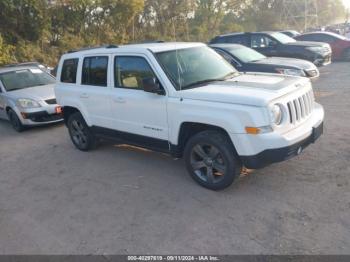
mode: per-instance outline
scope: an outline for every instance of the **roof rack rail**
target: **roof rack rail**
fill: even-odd
[[[105,48],[109,49],[112,48],[117,48],[120,46],[111,44],[110,45],[106,45],[91,47],[87,47],[79,49],[74,50],[70,50],[66,53],[73,53],[81,51],[93,50],[94,49]]]

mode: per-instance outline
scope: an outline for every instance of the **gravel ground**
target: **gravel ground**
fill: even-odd
[[[221,192],[213,192],[200,187],[192,181],[185,170],[182,160],[174,160],[162,154],[104,143],[98,150],[83,154],[72,146],[66,128],[62,125],[32,129],[20,134],[13,131],[6,121],[0,122],[0,254],[175,254],[345,254],[350,254],[350,164],[350,78],[349,63],[336,63],[321,69],[322,77],[314,83],[317,100],[323,104],[326,110],[325,133],[317,143],[309,147],[301,156],[254,172],[247,176],[242,176],[236,184]]]

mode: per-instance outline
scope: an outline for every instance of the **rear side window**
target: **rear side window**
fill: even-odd
[[[226,37],[217,37],[213,39],[210,43],[226,43]]]
[[[97,56],[95,57],[88,57],[84,58],[83,66],[82,71],[82,84],[86,85],[103,86],[107,86],[107,77],[108,61],[108,57],[106,56]]]
[[[306,41],[317,41],[317,39],[313,36],[315,35],[302,35],[304,36],[299,36],[298,35],[297,40]]]
[[[61,77],[61,82],[68,83],[76,83],[77,70],[78,64],[79,59],[66,59],[68,60],[64,60],[62,68]]]
[[[229,36],[227,40],[227,43],[232,43],[239,44],[247,46],[248,44],[248,39],[247,35],[242,35],[244,34],[240,35]]]

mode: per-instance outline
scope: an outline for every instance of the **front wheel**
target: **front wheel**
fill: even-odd
[[[87,151],[96,147],[97,143],[97,140],[86,123],[81,113],[77,112],[76,112],[69,117],[68,122],[68,128],[71,139],[73,143],[76,147],[77,148],[82,151]]]
[[[221,190],[230,186],[239,175],[241,169],[241,165],[235,152],[235,150],[229,138],[223,133],[216,131],[204,131],[192,137],[186,145],[184,155],[187,169],[193,179],[198,183],[204,187],[213,190]]]
[[[11,109],[9,109],[8,113],[8,117],[11,124],[14,129],[18,132],[22,132],[24,129],[24,127],[16,113]]]

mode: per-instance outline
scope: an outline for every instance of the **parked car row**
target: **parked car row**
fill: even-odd
[[[299,42],[279,32],[262,32],[258,33],[237,33],[214,38],[209,45],[198,43],[150,43],[118,46],[114,45],[71,51],[62,56],[58,65],[56,81],[52,75],[33,64],[8,66],[0,69],[0,118],[8,119],[16,131],[22,131],[26,125],[32,126],[64,121],[73,144],[82,152],[96,148],[99,139],[111,139],[184,158],[188,172],[195,181],[206,188],[217,190],[228,187],[239,175],[242,167],[255,169],[299,155],[309,145],[315,142],[322,135],[324,112],[322,106],[315,102],[311,80],[319,76],[317,65],[326,65],[331,62],[332,52],[329,44],[316,42]]]
[[[255,33],[237,33],[218,36],[211,40],[209,44],[228,43],[240,44],[251,48],[267,56],[271,56],[295,58],[307,60],[318,66],[323,66],[331,63],[332,53],[330,45],[326,43],[312,42],[298,41],[286,35],[279,32],[259,32]]]

